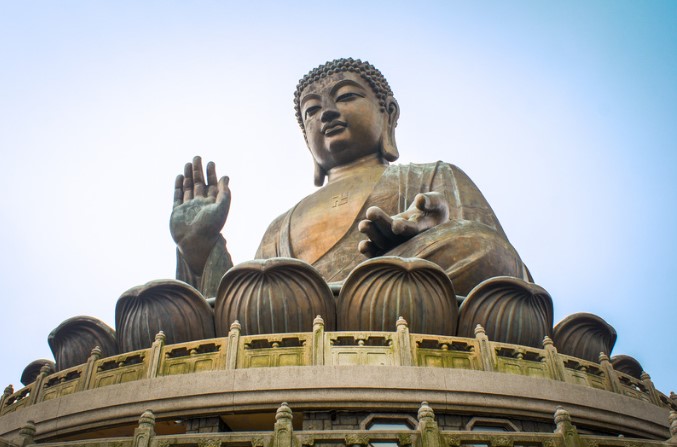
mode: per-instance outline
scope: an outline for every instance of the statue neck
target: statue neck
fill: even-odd
[[[356,160],[350,163],[332,168],[328,173],[328,184],[358,175],[366,171],[377,169],[385,170],[388,165],[388,162],[384,160],[380,154],[371,154]]]

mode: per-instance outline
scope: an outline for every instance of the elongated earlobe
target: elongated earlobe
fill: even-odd
[[[326,171],[316,162],[314,164],[314,184],[319,187],[323,186],[325,179],[326,175]]]
[[[395,130],[399,116],[399,107],[396,101],[393,97],[389,97],[386,102],[387,124],[384,128],[382,138],[381,137],[382,145],[381,150],[383,158],[389,162],[393,162],[399,158],[399,153],[396,145],[395,134]]]

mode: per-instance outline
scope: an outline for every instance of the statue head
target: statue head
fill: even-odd
[[[377,154],[385,161],[395,161],[399,155],[396,145],[394,132],[399,114],[399,108],[388,83],[379,70],[367,62],[348,58],[330,61],[312,70],[299,81],[294,98],[296,116],[306,141],[315,161],[315,185],[322,186],[326,173],[332,168],[344,165],[368,155]]]

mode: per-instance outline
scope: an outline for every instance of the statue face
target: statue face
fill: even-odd
[[[362,157],[380,152],[381,139],[387,123],[387,115],[380,110],[379,102],[371,88],[357,73],[341,72],[326,77],[306,87],[301,96],[300,108],[309,148],[317,163],[327,171],[335,167],[350,163]]]

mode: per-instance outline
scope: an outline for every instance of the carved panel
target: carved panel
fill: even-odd
[[[99,346],[104,357],[118,354],[118,347],[114,330],[98,319],[86,316],[77,316],[66,320],[51,332],[48,337],[48,342],[56,361],[56,370],[60,371],[86,362],[94,347]]]
[[[122,294],[116,305],[116,326],[118,343],[122,352],[142,349],[150,347],[157,333],[163,331],[166,337],[166,344],[172,344],[214,338],[213,311],[200,292],[184,282],[172,280],[158,280],[131,289]]]
[[[544,337],[552,335],[553,314],[551,297],[546,290],[539,286],[514,277],[495,277],[484,281],[475,287],[461,305],[459,319],[458,335],[464,337],[473,337],[475,327],[479,324],[483,326],[489,339],[493,341],[536,347],[541,347]]]
[[[577,313],[567,317],[555,326],[553,340],[557,348],[560,353],[587,360],[595,363],[599,362],[600,351],[609,356],[616,341],[617,335],[615,329],[601,318],[595,315],[587,313]]]
[[[231,323],[236,320],[240,322],[242,335],[301,332],[307,332],[312,330],[314,318],[318,315],[323,317],[327,330],[334,330],[336,309],[333,294],[317,270],[303,261],[287,258],[273,258],[264,260],[255,260],[239,264],[228,271],[221,280],[215,304],[215,315],[216,331],[219,336],[227,336]]]
[[[337,318],[338,331],[392,331],[399,316],[406,320],[412,333],[447,335],[455,335],[458,310],[455,293],[451,282],[443,270],[437,265],[423,259],[388,256],[367,260],[356,267],[348,276],[342,288],[338,299]]]

